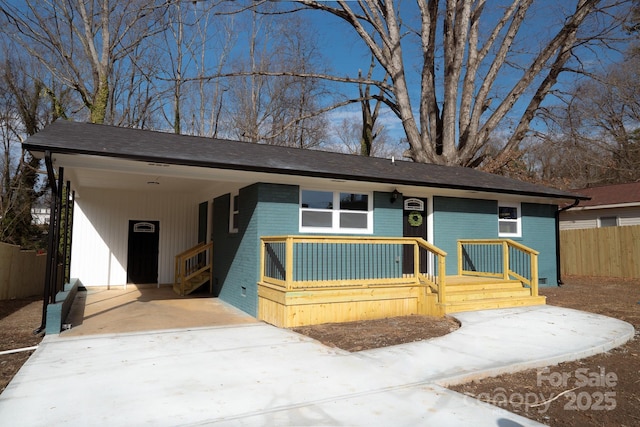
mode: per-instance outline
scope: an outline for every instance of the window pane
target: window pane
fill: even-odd
[[[506,234],[516,234],[517,232],[517,222],[507,221],[500,221],[499,224],[499,233],[501,234],[505,233]]]
[[[302,195],[301,208],[325,209],[333,209],[333,194],[334,193],[330,192],[303,190]]]
[[[600,220],[600,227],[608,227],[617,226],[617,217],[601,217]]]
[[[342,212],[340,215],[340,228],[352,228],[367,229],[367,214],[360,213],[356,213]]]
[[[234,212],[239,210],[239,206],[238,201],[239,196],[238,195],[234,195],[236,196],[233,196],[233,210]]]
[[[238,229],[238,213],[234,213],[233,215],[232,222],[232,228],[235,229],[233,230]]]
[[[347,210],[368,211],[368,196],[364,194],[344,193],[340,193],[340,210]]]
[[[499,219],[509,219],[516,220],[517,218],[517,208],[515,207],[500,206],[499,209]]]
[[[302,211],[302,227],[332,227],[332,213],[330,212],[306,211]]]

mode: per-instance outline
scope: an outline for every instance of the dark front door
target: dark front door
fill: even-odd
[[[417,198],[405,197],[403,201],[403,237],[419,237],[427,240],[427,199],[421,198]],[[413,246],[405,245],[403,255],[403,274],[412,274],[414,271]],[[427,256],[426,251],[422,251],[420,259],[420,272],[426,272],[427,268]]]
[[[208,211],[208,202],[203,202],[199,205],[198,226],[198,243],[206,243],[207,239]]]
[[[137,221],[129,220],[128,244],[127,267],[127,282],[139,284],[153,283],[157,283],[158,279],[159,228],[159,221]]]

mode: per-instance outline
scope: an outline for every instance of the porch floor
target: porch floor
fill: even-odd
[[[78,292],[65,323],[71,324],[71,329],[61,332],[60,337],[68,337],[98,334],[107,334],[183,328],[192,328],[254,323],[259,321],[255,318],[224,302],[207,294],[182,297],[175,294],[171,286],[144,286],[128,285],[126,289],[119,287],[109,289],[105,287],[89,287],[87,291]]]

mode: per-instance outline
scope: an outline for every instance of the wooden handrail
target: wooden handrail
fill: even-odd
[[[212,268],[212,263],[213,243],[211,242],[207,244],[203,243],[199,243],[195,246],[186,250],[175,256],[174,286],[175,285],[179,286],[181,295],[183,296],[185,283],[192,278]],[[211,252],[202,263],[201,255],[206,254],[207,250]],[[190,270],[187,265],[189,260],[193,260],[193,265]]]
[[[440,303],[446,303],[446,259],[447,253],[441,249],[433,245],[427,241],[421,238],[415,238],[417,245],[423,248],[437,257],[437,266],[433,266],[437,271],[437,277],[436,281],[431,280],[422,274],[418,272],[419,277],[437,291]]]
[[[326,289],[335,287],[340,288],[348,286],[405,285],[409,283],[422,284],[436,290],[440,295],[444,295],[445,283],[445,252],[423,239],[411,237],[403,238],[394,237],[290,235],[286,236],[261,236],[260,263],[260,282],[287,290],[319,288]],[[294,249],[296,244],[375,245],[385,245],[394,246],[413,245],[414,263],[415,267],[412,277],[404,277],[398,267],[390,267],[399,263],[399,258],[392,254],[401,254],[401,249],[393,247],[390,251],[394,258],[391,262],[388,257],[384,259],[384,268],[386,273],[381,276],[370,275],[366,267],[360,269],[356,268],[346,277],[330,277],[341,276],[340,271],[344,264],[327,274],[330,278],[296,279],[295,269],[298,263],[294,258],[296,253]],[[431,267],[437,270],[437,275],[420,273],[419,256],[420,249],[425,250],[437,258],[437,263]],[[364,264],[375,262],[376,256],[389,256],[383,249],[382,255],[373,250],[373,261],[370,257],[371,253],[361,254],[358,260]],[[327,259],[313,259],[318,265],[312,266],[305,263],[309,270],[325,268]],[[324,257],[329,256],[338,257],[345,254],[339,250],[340,255],[330,251],[317,256]],[[390,271],[395,272],[389,276]]]
[[[178,257],[182,258],[186,256],[187,257],[192,256],[191,253],[193,252],[195,253],[200,252],[201,247],[207,245],[203,242],[199,243],[193,247],[186,250],[176,255],[176,259]],[[210,246],[213,243],[209,243]]]
[[[458,275],[464,274],[497,277],[507,280],[513,277],[530,287],[532,296],[538,296],[538,258],[539,252],[511,239],[462,239],[458,241]],[[494,271],[482,271],[482,272],[467,270],[463,268],[464,245],[498,245],[502,247],[502,272]],[[510,249],[512,248],[519,251],[529,257],[529,276],[528,278],[511,269]]]
[[[539,255],[539,252],[518,242],[511,239],[460,239],[457,243],[468,244],[501,244],[507,242],[510,246],[525,252],[537,255]]]

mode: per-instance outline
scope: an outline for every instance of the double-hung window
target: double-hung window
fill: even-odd
[[[372,197],[370,193],[353,193],[337,191],[307,190],[301,190],[300,199],[300,232],[309,232],[349,233],[360,234],[369,234],[373,232]]]
[[[504,203],[500,202],[498,205],[498,214],[499,236],[502,237],[521,237],[521,221],[520,204],[508,203]]]

